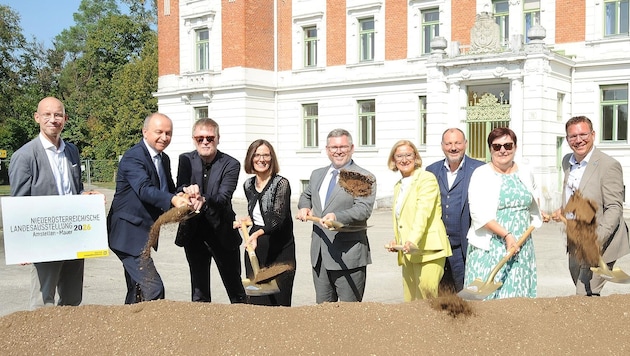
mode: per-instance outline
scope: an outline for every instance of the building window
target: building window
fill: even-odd
[[[317,66],[317,30],[315,26],[304,28],[304,67],[313,67]]]
[[[422,45],[422,54],[430,54],[431,50],[430,44],[432,39],[437,36],[439,36],[439,9],[433,9],[421,11],[422,25]]]
[[[419,120],[418,124],[419,136],[418,143],[421,145],[426,145],[427,140],[426,139],[427,114],[427,101],[426,96],[419,96],[419,113],[418,120]]]
[[[318,147],[318,104],[303,104],[303,144],[304,148],[311,148]]]
[[[359,133],[359,146],[375,146],[375,100],[364,100],[362,101],[358,101],[358,111]]]
[[[563,122],[564,112],[564,102],[565,94],[563,93],[557,93],[557,115],[556,113],[557,118],[556,118],[558,122]]]
[[[368,17],[370,18],[360,19],[359,22],[359,61],[362,62],[373,61],[374,59],[375,30],[374,27],[374,17]]]
[[[630,12],[628,0],[604,0],[605,8],[605,35],[610,36],[622,34],[629,34],[629,18]]]
[[[540,24],[540,0],[525,0],[524,5],[524,13],[525,19],[524,17],[525,31],[525,39],[526,43],[529,43],[528,35],[530,28],[536,25]]]
[[[617,86],[609,86],[601,87],[601,115],[602,119],[601,128],[601,141],[627,142],[628,132],[628,85],[619,85]]]
[[[498,0],[493,2],[493,9],[494,13],[495,21],[499,26],[500,30],[500,39],[502,46],[507,46],[509,41],[509,2],[506,0]]]
[[[196,56],[195,54],[196,61],[196,71],[205,71],[209,70],[210,66],[209,37],[209,29],[202,29],[195,31],[196,39],[195,38]]]
[[[209,117],[208,111],[208,107],[206,106],[202,107],[196,107],[194,108],[195,116],[195,120],[202,119],[200,118],[205,118]]]

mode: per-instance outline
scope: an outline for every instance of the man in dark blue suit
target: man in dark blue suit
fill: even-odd
[[[172,121],[165,115],[155,112],[145,119],[142,131],[144,139],[125,152],[119,164],[116,182],[116,190],[108,216],[109,247],[119,258],[123,264],[127,286],[125,305],[150,300],[163,299],[165,295],[164,286],[151,258],[140,256],[148,240],[150,228],[158,217],[173,206],[177,207],[189,205],[191,200],[175,193],[175,187],[171,174],[170,158],[162,152],[170,143],[172,135]]]
[[[453,253],[446,261],[444,276],[440,284],[441,289],[445,288],[452,289],[459,293],[463,288],[466,256],[468,244],[466,235],[470,227],[471,221],[468,200],[468,188],[471,175],[476,168],[484,164],[483,162],[473,159],[466,155],[467,143],[464,132],[457,128],[450,128],[443,132],[441,146],[446,158],[430,165],[425,169],[431,172],[436,176],[441,194],[442,216],[447,232]]]
[[[220,137],[218,123],[211,118],[202,118],[195,122],[193,129],[193,141],[197,150],[180,155],[177,179],[178,190],[190,195],[191,199],[203,202],[202,213],[180,225],[175,243],[184,247],[190,271],[193,302],[211,302],[210,266],[213,258],[214,259],[231,303],[245,303],[246,295],[242,284],[241,273],[240,246],[242,240],[237,230],[233,229],[235,217],[231,201],[237,185],[240,168],[239,161],[217,149]]]

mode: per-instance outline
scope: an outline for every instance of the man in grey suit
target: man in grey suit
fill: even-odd
[[[39,102],[37,110],[34,114],[34,118],[41,128],[38,136],[24,145],[12,155],[9,170],[10,187],[12,196],[36,196],[82,194],[90,194],[96,192],[84,192],[81,176],[81,164],[78,150],[76,146],[61,139],[61,133],[68,119],[63,102],[53,97],[46,97]],[[67,305],[76,306],[81,303],[84,271],[84,260],[80,259],[73,260],[33,263],[31,283],[31,310],[42,306],[54,305],[56,290],[59,294],[58,305]]]
[[[450,244],[453,252],[452,256],[447,257],[442,280],[440,284],[441,289],[453,289],[456,293],[463,289],[465,265],[468,243],[466,235],[471,225],[471,220],[468,202],[468,187],[473,171],[484,163],[478,160],[466,156],[467,141],[463,131],[457,128],[449,128],[443,132],[441,146],[446,158],[429,165],[426,170],[433,173],[437,179],[440,190],[442,210],[442,219],[445,225]]]
[[[354,197],[337,184],[339,171],[343,169],[356,172],[370,177],[376,181],[371,173],[355,164],[352,158],[354,147],[350,133],[343,129],[335,129],[328,134],[326,150],[332,165],[313,170],[308,185],[299,198],[297,218],[303,221],[309,216],[321,217],[321,222],[313,224],[311,251],[312,272],[317,303],[343,301],[348,302],[361,301],[364,295],[367,265],[371,263],[370,249],[366,231],[344,232],[331,231],[324,224],[328,221],[338,221],[345,225],[366,226],[374,205],[376,190],[376,183],[372,185],[371,195],[364,197]]]
[[[628,229],[623,217],[624,188],[622,167],[618,161],[594,147],[595,134],[591,120],[584,116],[575,116],[565,123],[566,139],[573,153],[565,156],[562,162],[564,173],[563,208],[572,194],[578,189],[584,197],[595,202],[598,207],[596,214],[598,242],[602,249],[602,256],[609,268],[613,267],[616,260],[630,252]],[[573,255],[569,254],[569,269],[576,287],[576,295],[599,296],[606,280],[599,275],[592,272],[589,265],[581,264]],[[559,221],[559,211],[554,213],[553,219]]]

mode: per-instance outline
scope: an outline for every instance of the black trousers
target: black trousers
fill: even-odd
[[[210,270],[213,258],[214,259],[231,303],[246,303],[246,297],[241,278],[241,269],[240,250],[238,246],[232,249],[225,248],[220,243],[216,242],[217,238],[210,236],[203,236],[197,235],[192,238],[184,247],[187,260],[189,265],[192,293],[191,298],[193,302],[211,302],[211,277]]]

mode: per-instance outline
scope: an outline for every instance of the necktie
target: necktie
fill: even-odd
[[[155,156],[156,157],[156,161],[158,174],[160,185],[160,190],[164,191],[168,191],[167,178],[162,162],[162,158],[160,153]]]
[[[332,194],[331,194],[337,183],[336,179],[339,172],[336,169],[332,171],[331,178],[329,182],[329,183],[326,195],[325,204],[328,202]]]

